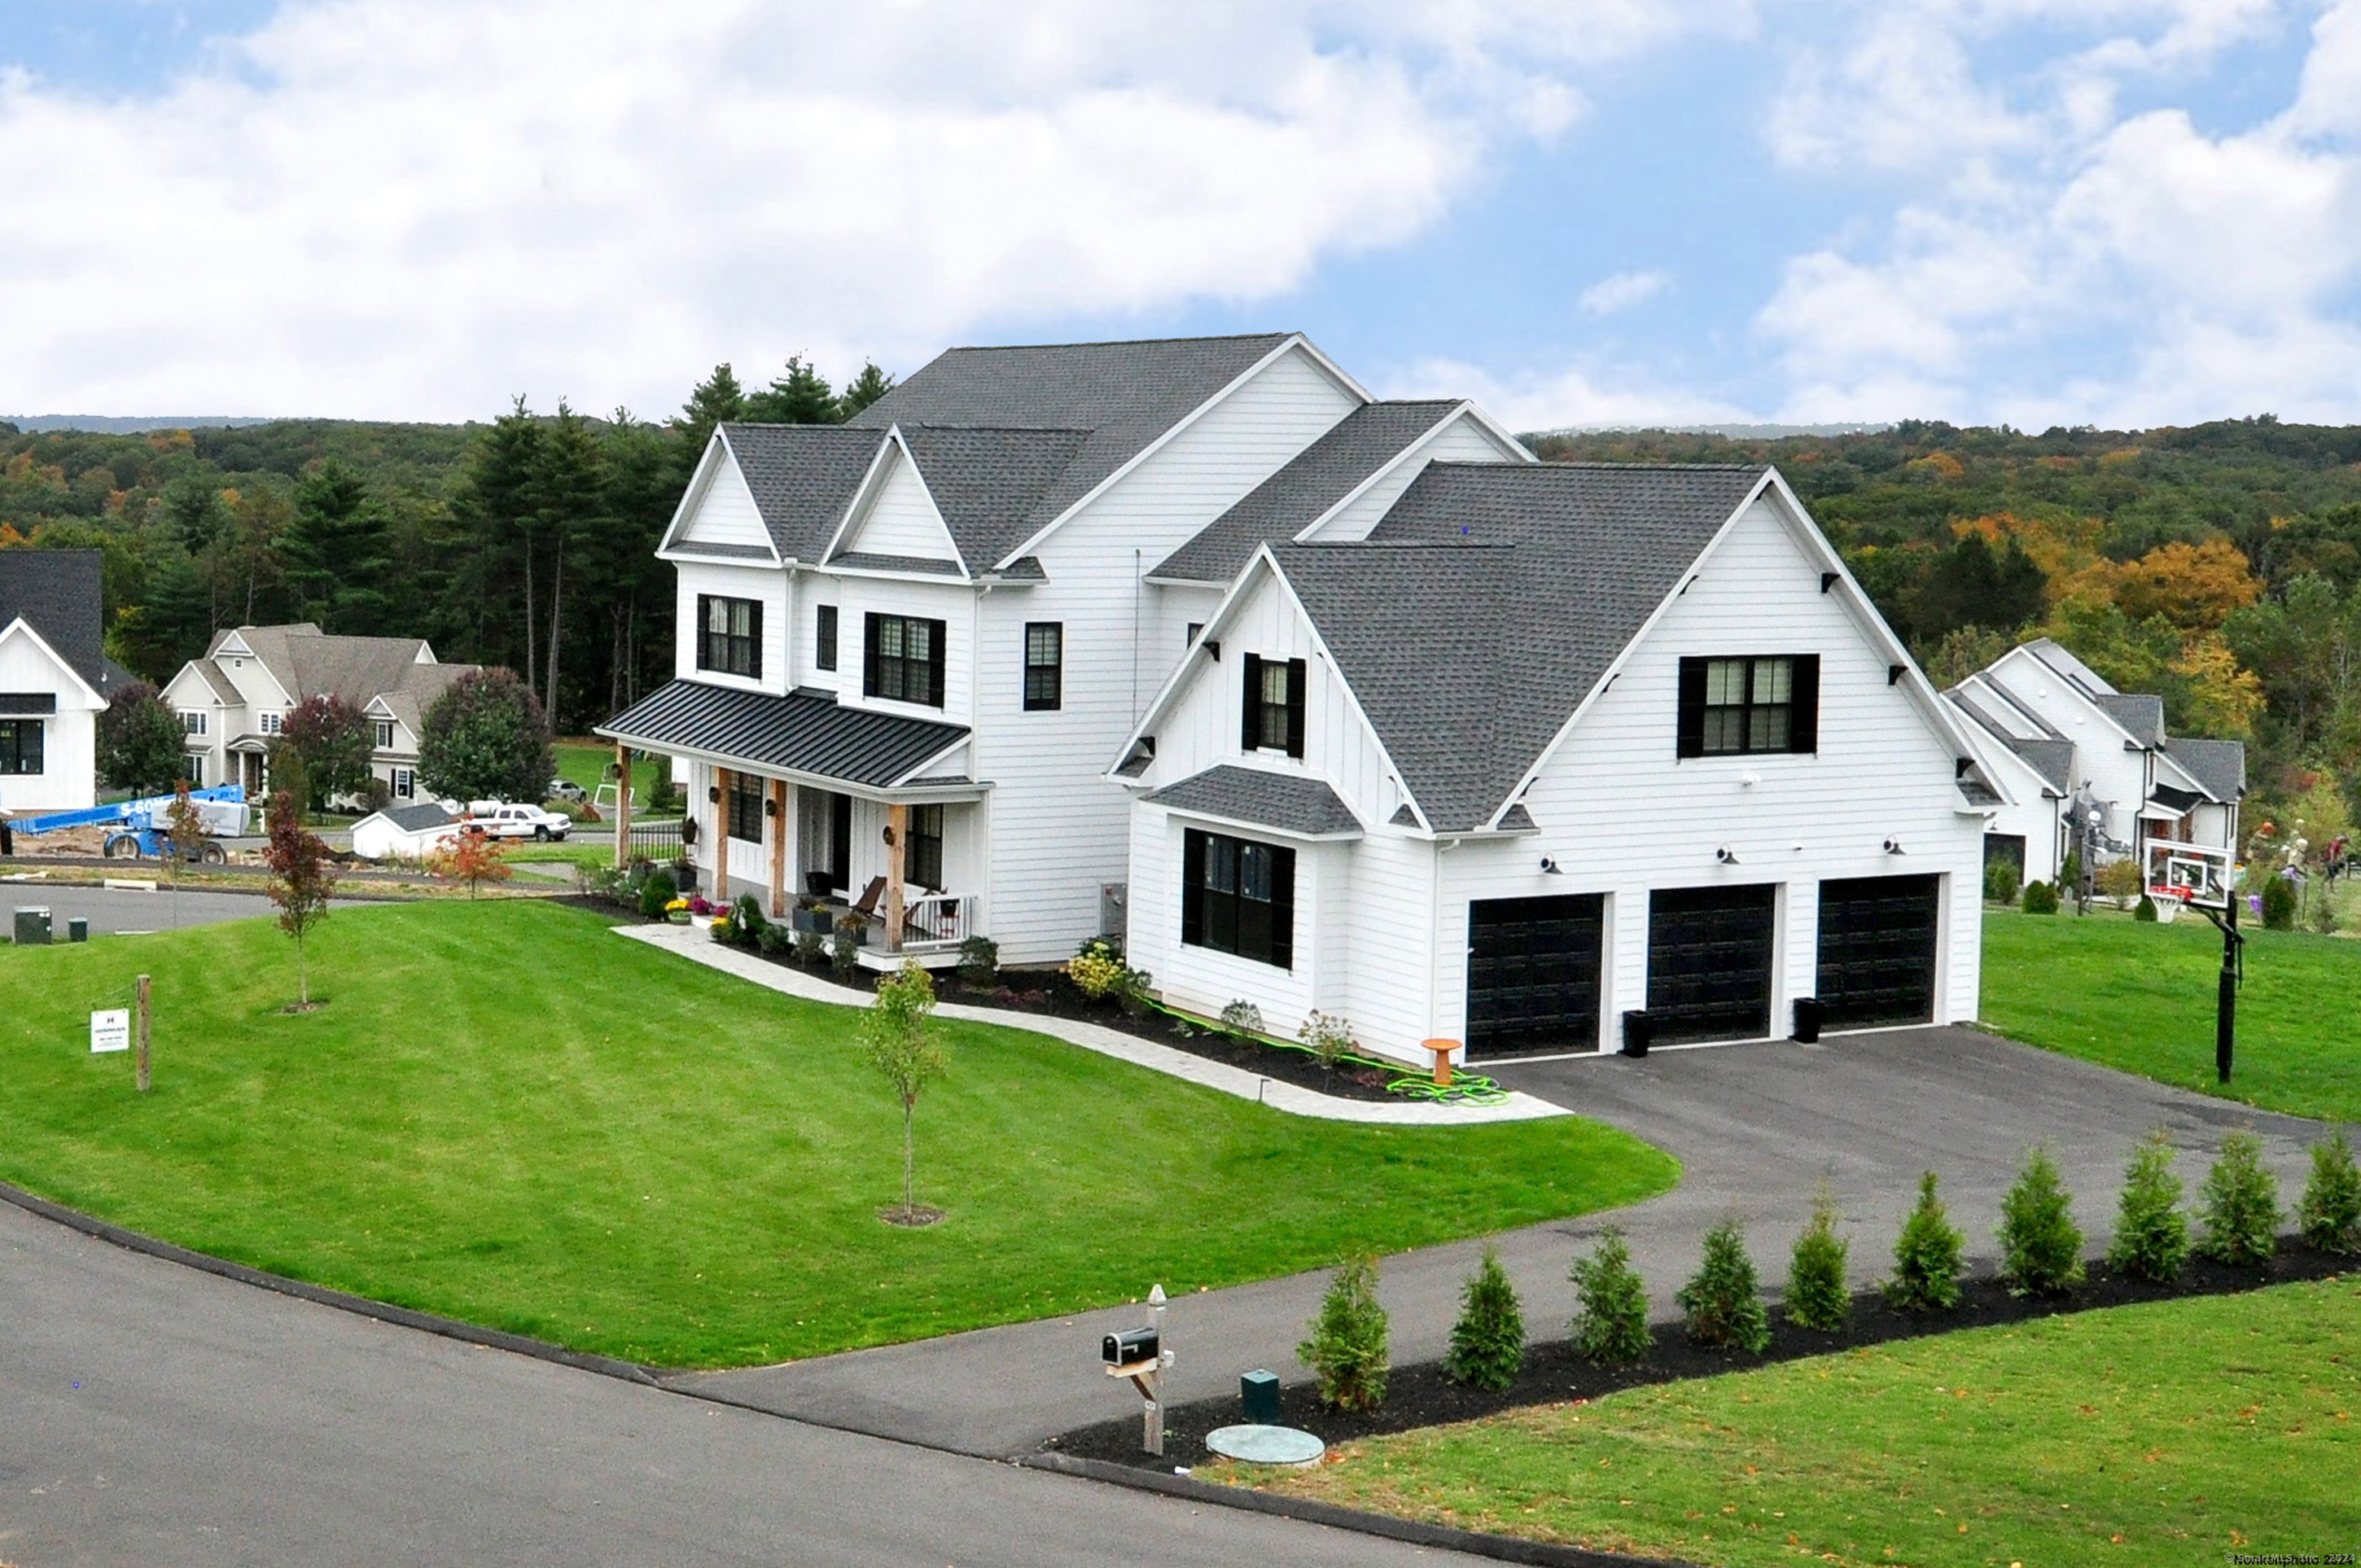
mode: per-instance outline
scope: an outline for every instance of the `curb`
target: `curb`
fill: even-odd
[[[1417,1522],[1311,1500],[1292,1498],[1064,1454],[1021,1455],[1011,1462],[1022,1468],[1036,1469],[1206,1504],[1269,1515],[1489,1560],[1549,1568],[1630,1568],[1642,1559],[1582,1548]],[[1691,1568],[1681,1560],[1653,1558],[1644,1560],[1669,1568]]]
[[[128,1250],[221,1277],[393,1325],[518,1354],[652,1387],[664,1387],[650,1368],[622,1360],[566,1349],[543,1341],[464,1322],[303,1282],[194,1251],[93,1218],[0,1181],[0,1200],[71,1230]]]

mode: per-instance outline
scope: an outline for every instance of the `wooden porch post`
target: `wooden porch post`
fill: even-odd
[[[631,766],[630,747],[619,740],[616,744],[616,757],[619,772],[619,798],[615,828],[616,839],[614,865],[620,871],[627,867],[630,861],[630,838],[631,820]]]
[[[714,771],[719,799],[714,803],[713,828],[708,841],[712,849],[714,890],[711,902],[724,905],[728,904],[729,860],[730,854],[728,831],[730,794],[733,776],[730,770],[718,767]]]
[[[783,918],[786,911],[786,847],[789,824],[788,788],[785,781],[772,781],[769,798],[774,808],[771,848],[771,905],[769,913],[773,918]]]
[[[905,908],[904,868],[908,826],[908,806],[905,804],[889,804],[887,810],[889,837],[885,917],[886,950],[890,953],[898,952],[902,946]]]

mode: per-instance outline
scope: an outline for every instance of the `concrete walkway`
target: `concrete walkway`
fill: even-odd
[[[1514,1092],[1503,1102],[1487,1105],[1422,1102],[1377,1102],[1328,1096],[1084,1021],[944,1003],[936,1009],[939,1016],[1042,1033],[1092,1051],[1291,1113],[1328,1120],[1396,1125],[1466,1125],[1563,1116],[1566,1113],[1548,1099]],[[804,972],[715,942],[702,926],[642,925],[612,927],[614,932],[766,988],[809,1001],[851,1007],[864,1005],[858,994]]]
[[[1973,1253],[1990,1254],[2002,1195],[2031,1145],[2051,1144],[2094,1248],[2103,1246],[2122,1168],[2138,1137],[2162,1124],[2185,1151],[2180,1172],[2193,1193],[2223,1131],[2252,1124],[2291,1201],[2318,1125],[2180,1091],[1966,1029],[1942,1027],[1838,1037],[1817,1048],[1779,1043],[1529,1064],[1499,1075],[1576,1112],[1623,1127],[1682,1157],[1686,1179],[1674,1192],[1628,1210],[1536,1226],[1492,1237],[1523,1297],[1529,1330],[1538,1338],[1561,1336],[1574,1303],[1566,1266],[1609,1222],[1625,1229],[1661,1318],[1696,1261],[1702,1232],[1726,1213],[1741,1216],[1764,1277],[1776,1283],[1817,1180],[1827,1177],[1849,1223],[1855,1282],[1866,1285],[1883,1274],[1921,1169],[1934,1168]],[[1129,1307],[769,1367],[683,1377],[700,1393],[818,1422],[982,1454],[1012,1455],[1060,1431],[1137,1412],[1137,1397],[1099,1370],[1098,1337],[1148,1321],[1146,1308]],[[1176,1403],[1235,1391],[1240,1372],[1264,1365],[1290,1379],[1306,1375],[1292,1355],[1325,1282],[1311,1273],[1176,1299],[1166,1317],[1167,1342],[1178,1353],[1166,1397]],[[1464,1280],[1485,1244],[1475,1240],[1384,1259],[1380,1295],[1391,1316],[1393,1359],[1408,1364],[1441,1354]]]

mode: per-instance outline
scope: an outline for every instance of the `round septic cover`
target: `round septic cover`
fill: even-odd
[[[1246,1424],[1215,1429],[1205,1440],[1208,1448],[1216,1454],[1243,1462],[1269,1464],[1303,1465],[1317,1462],[1324,1453],[1324,1443],[1314,1435],[1294,1429],[1273,1425]]]

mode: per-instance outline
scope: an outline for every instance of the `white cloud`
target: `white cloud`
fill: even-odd
[[[1596,316],[1605,316],[1629,310],[1658,296],[1669,287],[1672,280],[1663,271],[1637,270],[1616,273],[1589,287],[1577,297],[1583,311]]]
[[[1523,433],[1577,428],[1635,428],[1742,422],[1756,416],[1725,400],[1674,387],[1652,385],[1645,374],[1626,367],[1570,367],[1543,371],[1503,374],[1456,359],[1434,358],[1378,378],[1385,397],[1471,397],[1508,427]]]
[[[0,385],[21,409],[213,410],[446,417],[496,410],[511,390],[661,411],[700,367],[730,356],[751,370],[804,350],[842,373],[867,353],[906,367],[948,339],[1030,319],[1272,298],[1301,285],[1324,258],[1392,245],[1435,224],[1506,139],[1558,134],[1582,112],[1583,73],[1697,27],[1743,28],[1739,0],[1658,5],[1641,0],[1408,0],[1157,8],[1062,0],[983,6],[937,0],[851,5],[775,0],[657,8],[619,0],[318,0],[292,5],[158,97],[106,100],[0,78],[0,155],[13,173],[0,229]]]

